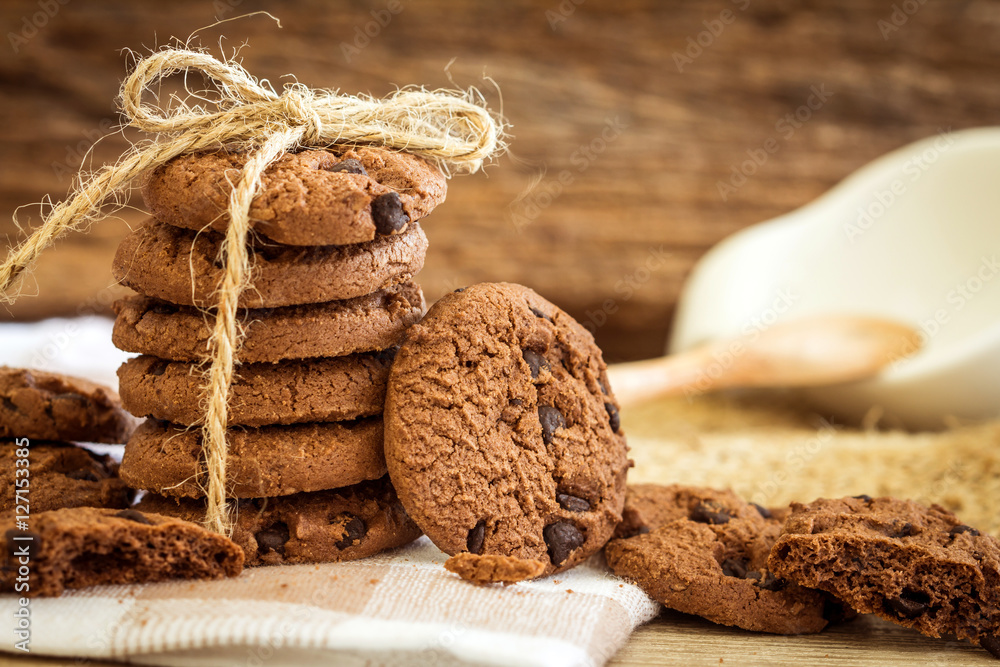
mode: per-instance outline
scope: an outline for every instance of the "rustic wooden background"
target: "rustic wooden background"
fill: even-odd
[[[782,0],[640,1],[560,0],[490,3],[402,0],[365,2],[196,0],[144,3],[123,0],[25,0],[0,3],[0,96],[0,231],[12,243],[19,235],[9,215],[19,206],[64,195],[84,152],[118,120],[114,99],[127,65],[126,47],[140,53],[222,19],[265,8],[281,18],[282,28],[260,15],[200,31],[201,44],[228,51],[247,41],[242,54],[249,70],[279,85],[290,72],[307,85],[383,94],[398,84],[449,85],[480,85],[497,106],[501,100],[482,75],[497,81],[511,129],[513,153],[481,175],[453,179],[449,199],[425,225],[432,244],[422,281],[430,299],[452,288],[483,279],[528,283],[594,328],[610,360],[656,355],[663,347],[675,299],[692,264],[715,242],[745,226],[800,206],[879,154],[943,129],[996,124],[1000,115],[1000,3],[992,0]],[[140,213],[126,210],[123,221],[101,223],[90,236],[74,235],[44,258],[29,289],[40,295],[22,299],[0,317],[21,319],[104,310],[117,293],[108,270],[117,240]],[[773,137],[777,150],[725,199],[718,186]],[[120,134],[97,144],[93,154],[95,166],[114,159],[127,145]],[[798,127],[781,120],[808,102],[816,89],[824,94]],[[21,223],[37,222],[38,207],[21,210]]]

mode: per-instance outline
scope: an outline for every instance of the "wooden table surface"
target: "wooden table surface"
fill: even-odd
[[[142,53],[222,19],[267,7],[281,19],[282,28],[259,16],[199,31],[200,42],[218,52],[220,35],[227,53],[247,40],[241,54],[248,69],[280,86],[291,72],[305,85],[384,94],[398,84],[449,85],[449,74],[459,86],[479,85],[498,109],[501,100],[483,74],[498,82],[510,128],[512,153],[483,174],[453,179],[448,200],[426,223],[431,247],[421,279],[430,300],[460,285],[483,280],[517,281],[534,287],[593,327],[610,361],[655,355],[663,349],[667,326],[685,275],[706,249],[736,230],[803,205],[867,162],[908,142],[949,129],[996,124],[1000,118],[1000,1],[915,2],[916,12],[895,14],[893,0],[549,0],[494,3],[399,0],[401,9],[384,27],[370,25],[389,0],[332,3],[316,0],[269,3],[262,0],[175,0],[153,4],[108,0],[61,3],[55,16],[38,18],[38,0],[0,2],[0,99],[0,234],[17,235],[8,213],[46,197],[63,198],[86,150],[118,120],[114,100],[130,48]],[[73,235],[43,260],[29,289],[41,295],[20,300],[3,318],[29,318],[106,309],[115,294],[108,267],[125,225],[108,221],[88,237]],[[127,145],[121,136],[111,136],[94,147],[93,166],[114,160]],[[23,222],[37,221],[37,207],[22,210]],[[358,31],[378,32],[365,42]]]
[[[933,640],[873,617],[861,617],[851,622],[816,635],[789,637],[750,633],[715,625],[701,619],[665,610],[661,615],[635,632],[623,649],[607,663],[609,667],[638,667],[658,665],[700,666],[721,665],[792,667],[814,666],[877,665],[881,667],[987,667],[998,664],[985,651],[960,642]],[[72,659],[15,656],[0,653],[0,667],[73,667],[82,663]],[[86,661],[91,667],[118,667],[121,663]]]

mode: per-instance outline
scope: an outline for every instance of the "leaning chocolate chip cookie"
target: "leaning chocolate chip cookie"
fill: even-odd
[[[299,247],[253,243],[251,249],[249,285],[240,295],[240,307],[266,308],[325,302],[360,297],[405,281],[422,269],[428,241],[419,224],[415,223],[398,235],[378,238],[370,242],[347,246]],[[197,233],[154,221],[149,221],[124,238],[117,251],[113,267],[114,277],[123,284],[147,296],[159,298],[172,303],[208,307],[216,305],[215,293],[219,286],[223,271],[219,259],[224,236],[211,232]]]
[[[261,193],[251,203],[249,217],[255,231],[276,242],[291,245],[342,245],[370,241],[378,235],[390,235],[404,231],[409,223],[425,216],[446,197],[446,179],[438,168],[420,157],[379,147],[332,147],[287,154],[268,167],[262,179]],[[230,194],[246,162],[245,153],[219,152],[181,156],[156,169],[144,185],[142,192],[147,207],[156,219],[177,226],[199,231],[209,228],[224,232],[228,225],[228,206]]]
[[[22,438],[52,440],[68,440],[117,444],[125,441],[135,425],[136,421],[121,408],[118,396],[110,389],[80,378],[41,371],[0,366],[0,438]]]
[[[247,566],[350,561],[367,557],[388,549],[405,545],[420,536],[420,531],[399,503],[388,477],[339,489],[297,494],[283,497],[239,500],[235,509],[232,539],[244,550]],[[142,510],[180,518],[198,523],[205,519],[205,505],[203,501],[187,499],[177,500],[148,493],[136,507]]]
[[[819,633],[829,622],[845,618],[844,606],[821,592],[795,585],[777,577],[768,570],[767,559],[782,524],[767,510],[745,502],[730,491],[681,486],[642,485],[629,488],[624,510],[625,520],[617,533],[620,537],[609,542],[604,551],[608,564],[615,573],[634,581],[652,597],[672,609],[701,616],[716,623],[756,631],[783,634]]]
[[[861,496],[834,500],[821,499],[807,505],[795,504],[767,564],[777,574],[802,585],[827,591],[839,597],[862,613],[870,613],[933,637],[949,634],[977,643],[1000,659],[1000,541],[960,522],[956,516],[939,506],[926,507],[912,501]]]
[[[629,459],[618,416],[618,407],[607,381],[606,367],[591,335],[567,314],[526,287],[504,283],[476,285],[441,298],[421,323],[411,329],[390,372],[385,415],[385,449],[390,475],[405,509],[436,545],[450,555],[464,553],[539,562],[545,567],[522,567],[523,578],[565,570],[602,548],[620,519]],[[484,572],[463,555],[459,572]],[[512,561],[505,560],[505,572],[513,572]]]
[[[0,512],[12,510],[17,505],[34,513],[57,509],[83,506],[90,507],[125,508],[131,504],[133,493],[118,476],[118,465],[110,456],[95,453],[70,443],[52,442],[35,443],[28,447],[18,447],[14,441],[0,442]],[[17,461],[25,458],[23,453],[27,454],[29,475],[27,485],[17,473]]]
[[[16,591],[23,596],[58,596],[65,590],[100,585],[144,583],[174,579],[209,579],[237,576],[243,568],[244,555],[240,548],[227,538],[210,532],[195,524],[177,519],[128,509],[121,510],[79,507],[32,514],[30,518],[30,530],[19,530],[10,514],[0,519],[0,549],[4,564],[0,571],[0,592]],[[27,589],[14,587],[24,585],[18,580],[20,564],[26,564],[29,570]]]

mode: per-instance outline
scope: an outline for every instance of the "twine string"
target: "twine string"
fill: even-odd
[[[280,95],[256,79],[235,61],[221,61],[204,52],[185,49],[165,49],[140,60],[122,85],[119,104],[128,125],[153,136],[157,140],[133,148],[116,164],[106,166],[88,178],[82,174],[70,197],[50,210],[37,230],[10,252],[0,268],[0,302],[14,303],[21,278],[56,239],[68,231],[86,232],[100,217],[103,205],[130,191],[139,178],[179,155],[223,148],[248,153],[248,158],[228,203],[230,220],[222,248],[223,275],[216,293],[215,317],[209,344],[210,363],[205,374],[206,412],[201,431],[208,480],[206,524],[213,532],[230,533],[226,499],[228,396],[242,340],[237,305],[249,272],[249,206],[260,189],[264,170],[284,153],[302,147],[341,144],[374,144],[415,153],[433,161],[447,174],[476,172],[485,161],[505,150],[503,121],[490,113],[478,92],[401,89],[382,99],[341,94],[330,90],[315,90],[298,83],[287,85]],[[203,74],[218,91],[211,111],[201,104],[175,98],[167,109],[143,103],[143,95],[168,76],[191,72]]]

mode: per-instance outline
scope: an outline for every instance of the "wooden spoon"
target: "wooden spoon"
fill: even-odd
[[[921,348],[921,339],[913,328],[895,321],[866,317],[836,315],[806,318],[779,323],[750,335],[710,342],[678,354],[647,360],[612,365],[607,369],[611,385],[621,405],[630,404],[664,396],[705,393],[727,388],[768,387],[812,387],[859,380],[875,376],[889,363],[914,353]]]

